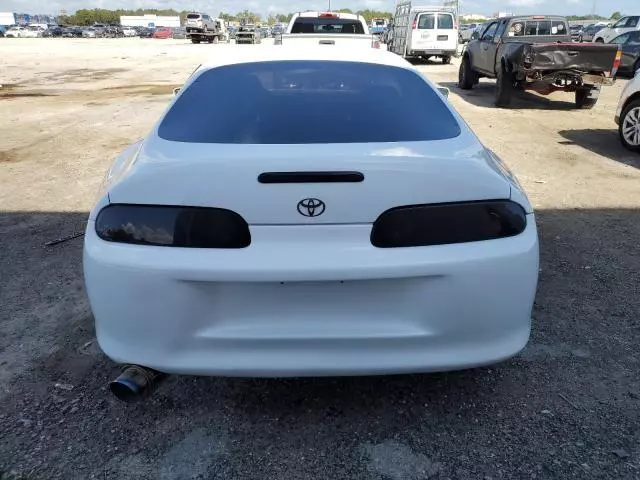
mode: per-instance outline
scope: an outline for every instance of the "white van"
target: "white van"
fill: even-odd
[[[440,57],[445,64],[450,63],[452,57],[457,54],[459,34],[454,11],[445,7],[427,7],[411,6],[411,2],[399,2],[397,6],[393,25],[392,42],[388,49],[406,58],[415,57],[421,57],[425,59],[432,57]]]

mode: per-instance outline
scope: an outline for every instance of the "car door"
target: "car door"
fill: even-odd
[[[437,48],[447,51],[456,51],[458,43],[458,33],[455,27],[455,20],[453,14],[449,13],[439,13],[435,16],[437,20],[435,36],[436,36]]]
[[[500,23],[496,21],[490,24],[485,30],[477,43],[479,51],[473,54],[473,65],[474,69],[488,74],[495,75],[494,66],[497,49],[497,45],[495,42],[497,31]]]
[[[436,24],[436,14],[429,12],[421,12],[423,13],[418,13],[411,32],[411,41],[409,50],[416,51],[435,50],[437,47]]]

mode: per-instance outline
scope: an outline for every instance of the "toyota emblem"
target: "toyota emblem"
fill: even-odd
[[[300,214],[306,217],[317,217],[323,214],[326,210],[326,206],[324,202],[316,198],[307,198],[298,202],[297,209]]]

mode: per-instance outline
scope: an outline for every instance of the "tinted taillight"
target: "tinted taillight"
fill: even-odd
[[[412,26],[412,28],[414,31],[417,27],[417,22],[418,21],[414,20]]]
[[[96,232],[101,239],[113,242],[148,245],[196,248],[243,248],[248,246],[251,240],[248,224],[240,215],[229,210],[212,208],[144,205],[112,204],[100,211],[96,219]]]
[[[514,236],[523,232],[526,226],[526,212],[519,204],[506,200],[496,200],[465,203],[455,203],[415,206],[399,207],[384,212],[375,222],[371,234],[371,243],[379,248],[413,247],[462,243],[496,239]]]

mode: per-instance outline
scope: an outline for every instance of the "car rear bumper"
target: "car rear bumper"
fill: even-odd
[[[434,56],[453,56],[457,54],[457,50],[453,49],[454,50],[444,49],[435,49],[433,50],[413,50],[409,52],[409,56],[425,56],[429,55]]]
[[[124,245],[99,240],[90,221],[85,238],[84,268],[88,294],[95,318],[97,337],[102,350],[116,362],[138,364],[168,373],[233,376],[304,376],[382,374],[455,370],[495,363],[517,354],[527,343],[530,332],[530,317],[538,278],[538,239],[532,214],[524,234],[503,240],[423,248],[377,249],[369,243],[370,226],[252,227],[254,243],[246,249],[222,251]]]

